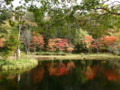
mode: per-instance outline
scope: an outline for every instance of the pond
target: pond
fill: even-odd
[[[8,73],[10,74],[4,73],[0,73],[0,90],[120,90],[120,61],[87,61],[74,60],[76,61],[68,60],[51,61],[53,60],[49,61],[43,61],[39,63],[39,65],[31,70],[28,71],[20,74],[16,74]]]

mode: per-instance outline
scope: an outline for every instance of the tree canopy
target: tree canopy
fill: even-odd
[[[96,39],[106,35],[114,35],[118,36],[117,31],[115,32],[112,31],[115,30],[120,27],[119,22],[120,24],[120,2],[117,0],[112,1],[110,0],[62,0],[23,0],[19,2],[21,4],[15,7],[14,8],[13,2],[16,0],[3,0],[1,1],[0,2],[0,22],[2,26],[3,26],[5,20],[8,20],[11,26],[14,27],[15,25],[19,27],[19,33],[17,34],[22,34],[27,35],[23,37],[29,36],[31,36],[24,33],[26,32],[35,32],[41,34],[44,38],[46,44],[48,43],[49,39],[60,38],[64,38],[68,39],[70,43],[75,44],[75,45],[79,43],[78,39],[83,38],[84,38],[84,34],[81,38],[83,32],[89,36],[90,35],[94,38]],[[28,30],[30,31],[25,31]]]

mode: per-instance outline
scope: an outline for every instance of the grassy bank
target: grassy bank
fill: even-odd
[[[66,54],[66,55],[26,55],[28,58],[22,58],[20,60],[0,60],[0,69],[1,71],[10,71],[10,70],[17,70],[18,71],[18,70],[25,70],[25,69],[29,69],[35,67],[38,64],[38,61],[37,60],[120,60],[120,56],[114,55],[113,54],[106,54],[105,52],[104,54],[102,53],[101,54],[99,53],[99,54],[84,54],[83,52],[82,54]],[[37,59],[37,60],[32,59],[34,57],[35,59]]]
[[[103,53],[99,54],[73,54],[59,55],[35,55],[33,56],[38,60],[120,60],[120,56],[114,55],[112,54]],[[32,55],[28,55],[28,57],[33,57]]]
[[[38,64],[37,60],[26,58],[22,58],[19,60],[0,60],[0,70],[3,71],[19,71],[29,69],[35,67],[37,64],[38,66]]]

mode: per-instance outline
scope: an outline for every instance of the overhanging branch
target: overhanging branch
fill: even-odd
[[[102,7],[98,8],[95,8],[95,10],[100,10],[98,9],[104,10],[110,14],[116,15],[120,15],[120,13],[115,12],[111,11],[106,8]]]

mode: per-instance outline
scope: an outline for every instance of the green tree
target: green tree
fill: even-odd
[[[19,40],[23,41],[24,46],[26,54],[28,54],[30,50],[29,51],[30,43],[32,38],[30,37],[32,37],[31,33],[33,32],[31,31],[33,27],[37,27],[37,25],[35,21],[34,20],[34,16],[32,12],[26,12],[24,18],[24,23],[22,27],[21,34],[21,38],[20,36],[21,39]]]
[[[4,46],[0,49],[2,50],[0,50],[2,55],[6,58],[10,55],[14,54],[12,53],[17,54],[15,52],[17,48],[17,46],[19,43],[17,36],[18,38],[17,34],[18,36],[17,32],[18,34],[17,29],[17,27],[16,26],[12,27],[9,23],[8,19],[6,22],[5,20],[3,24],[1,24],[0,31],[0,36],[2,39],[4,43]]]

